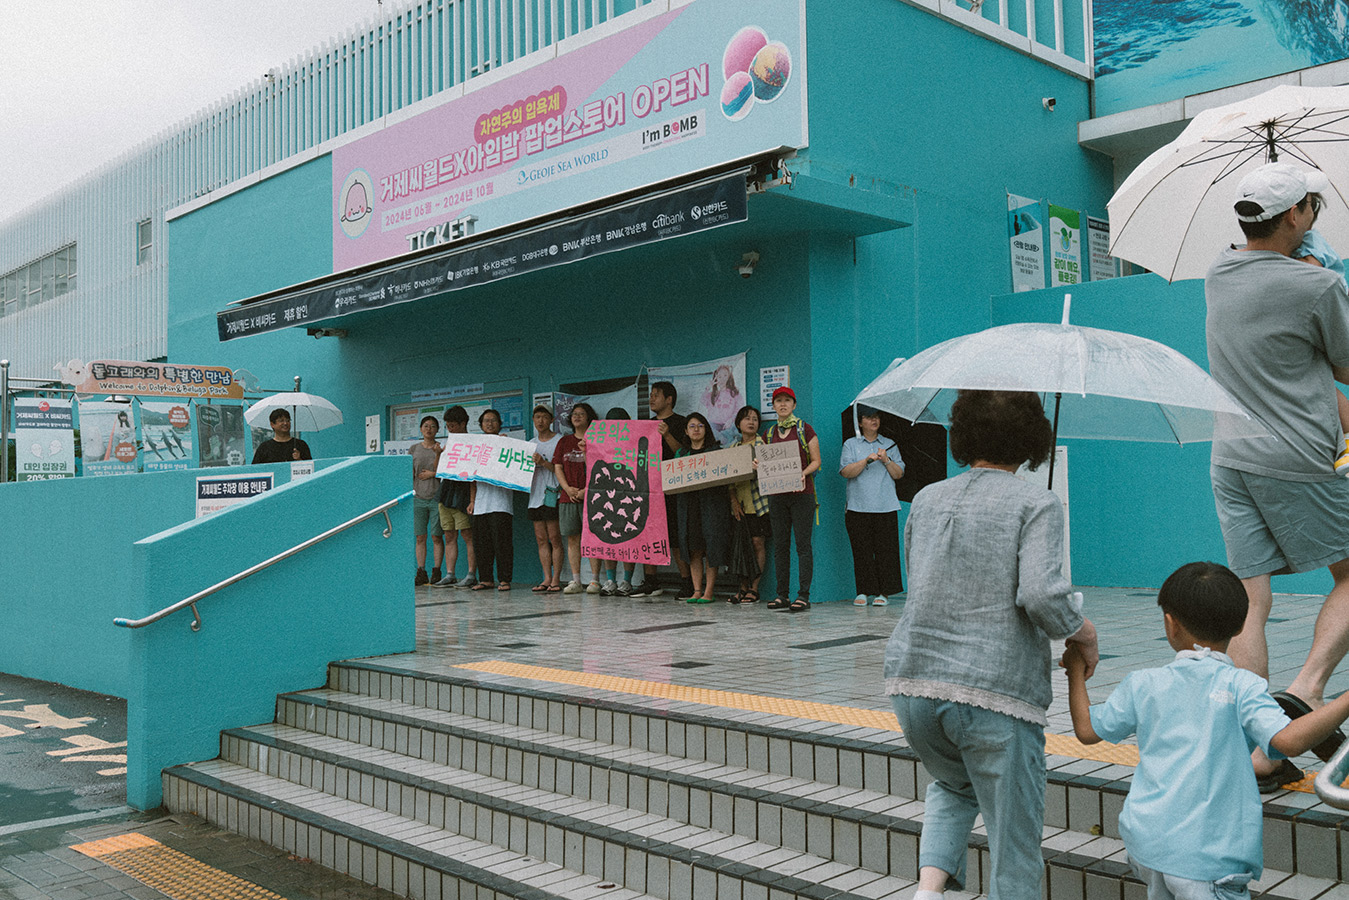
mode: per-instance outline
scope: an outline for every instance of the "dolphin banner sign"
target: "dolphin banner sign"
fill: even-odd
[[[661,437],[656,420],[598,420],[591,425],[585,436],[587,479],[583,508],[582,553],[585,557],[664,566],[670,562],[669,540],[661,471]]]
[[[73,359],[68,365],[55,367],[64,383],[72,385],[76,394],[119,394],[129,396],[172,396],[211,399],[243,399],[244,387],[230,369],[223,367],[111,360],[99,360],[88,363]]]

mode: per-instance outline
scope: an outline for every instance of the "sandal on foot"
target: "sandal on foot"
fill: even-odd
[[[1285,785],[1300,781],[1304,776],[1303,771],[1290,761],[1285,759],[1280,761],[1274,770],[1270,774],[1257,776],[1257,785],[1259,794],[1270,794],[1278,791]]]
[[[548,583],[542,583],[530,589],[535,593],[543,593],[548,591],[549,587]]]
[[[766,605],[766,609],[778,611],[789,609],[791,605],[790,601],[785,597],[777,597]]]
[[[796,613],[809,610],[812,605],[808,599],[799,597],[789,605],[789,612]]]
[[[1274,691],[1271,695],[1290,719],[1296,719],[1313,711],[1310,705],[1303,699],[1285,691]],[[1329,762],[1335,752],[1345,740],[1345,735],[1342,730],[1338,729],[1312,748],[1311,752],[1323,762]]]
[[[758,591],[751,589],[745,591],[740,601],[743,604],[757,603],[760,599]]]
[[[499,582],[497,585],[497,590],[501,592],[506,592],[511,590],[511,586],[510,582]]]
[[[744,597],[746,592],[742,589],[735,594],[727,598],[726,601],[729,604],[738,604],[744,602]]]
[[[546,593],[557,593],[562,592],[563,589],[561,585],[548,585],[546,589]]]
[[[480,591],[492,589],[496,584],[489,582],[479,582],[470,589],[474,591]]]

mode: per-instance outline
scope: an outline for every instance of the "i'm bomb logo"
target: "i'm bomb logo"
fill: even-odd
[[[368,173],[360,168],[350,173],[344,181],[336,198],[336,207],[335,212],[338,223],[345,234],[354,239],[362,236],[373,217],[373,183]]]

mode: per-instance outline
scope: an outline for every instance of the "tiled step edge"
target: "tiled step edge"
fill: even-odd
[[[301,776],[308,763],[312,789],[388,812],[555,863],[605,877],[639,891],[647,890],[645,878],[652,857],[671,867],[681,864],[714,873],[720,897],[770,890],[801,899],[885,896],[911,885],[916,874],[917,825],[912,825],[913,876],[897,878],[782,846],[717,833],[709,844],[710,829],[676,823],[650,813],[639,824],[630,809],[573,798],[533,787],[534,801],[521,795],[520,786],[484,776],[471,776],[481,790],[417,774],[407,766],[426,766],[394,753],[366,748],[364,759],[242,729],[225,732],[225,760],[240,766],[255,758],[248,743],[301,757]],[[359,797],[342,797],[342,784],[351,792],[350,776],[358,776]],[[569,846],[586,846],[585,860],[570,857]],[[854,888],[872,890],[856,895],[849,892]],[[335,777],[338,770],[345,770],[348,777]],[[296,768],[277,760],[289,772]]]
[[[428,826],[402,830],[403,840],[329,816],[318,810],[236,785],[189,766],[177,766],[163,771],[165,806],[172,812],[193,813],[220,827],[314,860],[326,867],[413,900],[446,900],[463,896],[526,900],[642,900],[642,894],[623,888],[600,889],[605,880],[537,860],[520,859],[514,878],[464,860],[470,854],[501,863],[508,860],[499,846],[463,839],[455,844],[453,855],[439,852],[411,841],[415,837],[436,831]],[[413,820],[386,814],[380,817],[386,824],[400,820],[411,827]]]
[[[715,770],[731,767],[644,752],[640,765],[594,752],[476,730],[417,716],[418,707],[380,700],[398,709],[378,709],[310,693],[283,696],[277,706],[280,724],[498,778],[669,817],[677,821],[772,843],[796,831],[783,825],[783,816],[795,817],[809,837],[806,844],[795,849],[886,873],[887,831],[916,835],[916,827],[895,810],[918,801],[893,795],[780,776],[789,786],[757,787],[771,777],[745,769],[732,770],[731,775],[750,775],[746,783],[716,778]],[[701,765],[715,772],[703,775],[673,769],[676,762],[685,770]],[[842,822],[825,828],[817,824],[827,819]]]

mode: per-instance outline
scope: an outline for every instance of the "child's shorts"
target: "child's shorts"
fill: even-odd
[[[1147,887],[1148,900],[1250,900],[1248,885],[1252,876],[1248,873],[1230,875],[1216,881],[1197,881],[1154,871],[1130,859],[1130,864],[1135,874]]]

